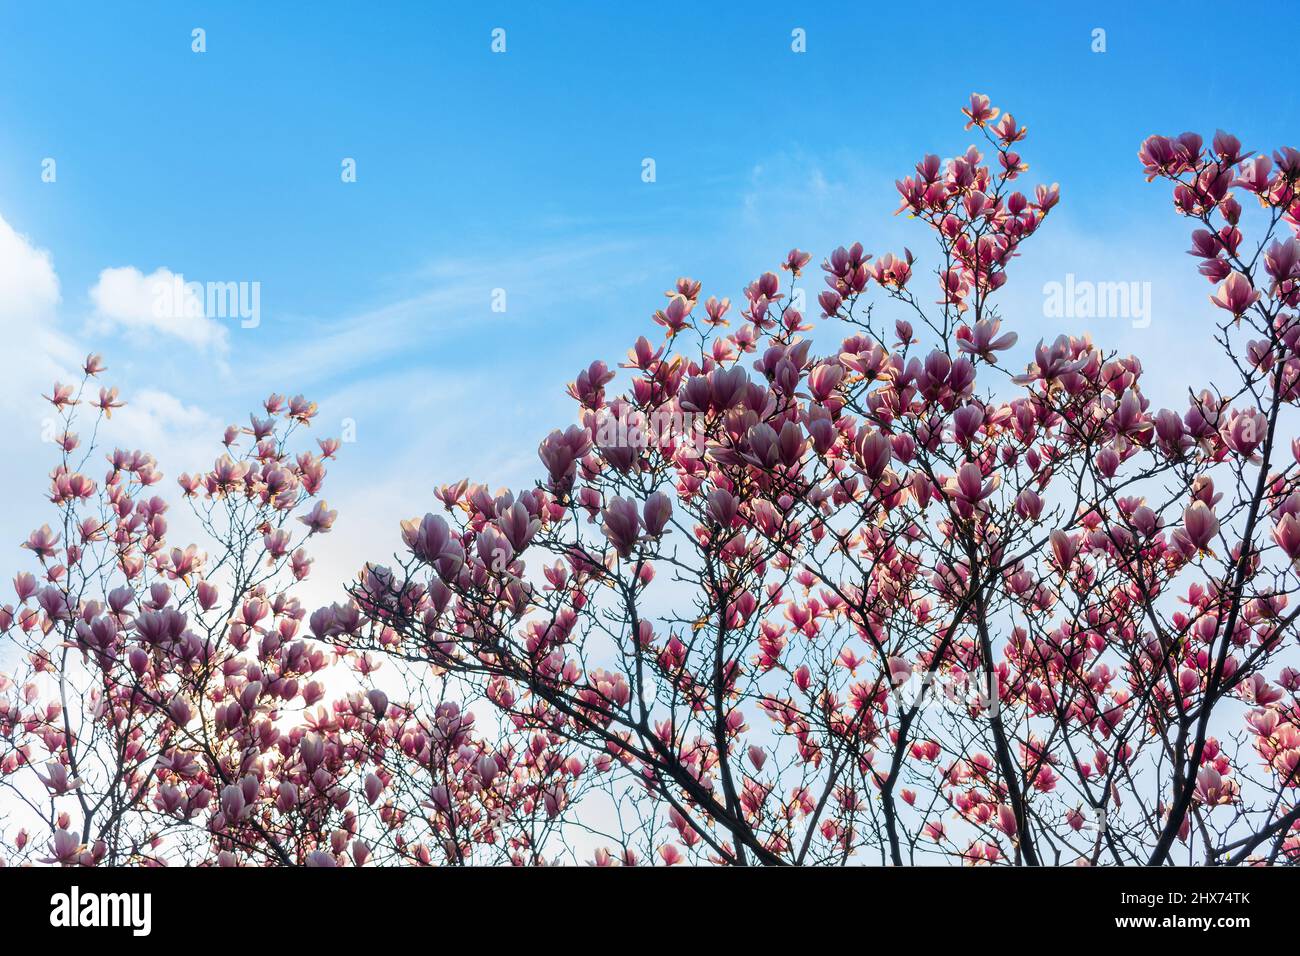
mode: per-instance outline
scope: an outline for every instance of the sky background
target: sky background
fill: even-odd
[[[153,451],[168,478],[212,463],[223,426],[245,418],[271,390],[318,400],[322,436],[354,420],[357,441],[344,446],[325,490],[340,522],[318,547],[314,586],[326,601],[364,560],[387,557],[398,543],[398,519],[434,510],[433,487],[460,477],[519,488],[537,477],[536,442],[574,417],[563,386],[595,357],[614,365],[638,335],[657,336],[648,318],[679,275],[703,280],[705,295],[731,296],[796,245],[815,254],[808,288],[821,287],[816,264],[836,246],[859,240],[876,255],[910,246],[927,272],[931,243],[925,227],[898,216],[894,184],[927,151],[950,157],[974,141],[959,110],[976,90],[1028,126],[1026,184],[1060,182],[1063,201],[1014,265],[1000,304],[1006,325],[1022,337],[1008,364],[1021,367],[1038,338],[1083,333],[1145,361],[1149,397],[1168,405],[1205,375],[1212,307],[1165,188],[1146,184],[1134,153],[1146,134],[1229,129],[1255,150],[1295,144],[1299,96],[1280,65],[1294,58],[1287,32],[1215,4],[1142,11],[1131,4],[1015,4],[876,5],[529,3],[434,4],[49,3],[0,3],[0,321],[6,372],[0,387],[8,450],[0,462],[0,543],[17,543],[53,513],[39,501],[55,450],[39,438],[50,408],[38,396],[90,351],[101,351],[130,408],[115,417],[112,441]],[[160,327],[141,314],[140,288],[162,268],[197,281],[260,282],[262,324],[251,330],[223,318]],[[1043,285],[1071,273],[1088,280],[1151,282],[1152,323],[1045,317]],[[0,546],[0,581],[31,565],[26,552]],[[356,159],[357,182],[341,182],[342,159]],[[491,52],[492,29],[506,30],[506,53]],[[206,30],[206,53],[192,52],[192,29]],[[791,51],[793,29],[806,30],[806,53]],[[1106,30],[1106,52],[1092,53],[1094,27]],[[506,312],[491,311],[494,288],[506,290]],[[643,159],[655,159],[656,182],[641,181]],[[41,182],[45,159],[56,160],[57,181]]]

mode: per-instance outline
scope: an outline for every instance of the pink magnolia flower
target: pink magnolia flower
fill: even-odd
[[[1233,270],[1219,286],[1215,293],[1209,299],[1216,305],[1239,317],[1262,297],[1260,292],[1252,288],[1250,280],[1239,272]]]
[[[672,502],[663,492],[653,492],[646,499],[643,510],[643,518],[646,534],[652,538],[660,536],[664,531],[672,514]]]
[[[40,862],[68,865],[78,862],[84,845],[79,840],[76,835],[68,831],[64,826],[54,832],[49,844],[49,855]]]
[[[969,129],[975,126],[982,126],[997,118],[1000,112],[998,108],[991,106],[989,97],[981,94],[972,94],[969,106],[962,109],[962,113],[968,117],[969,121],[964,128]]]
[[[1232,796],[1232,788],[1217,770],[1212,767],[1202,767],[1197,773],[1196,777],[1195,794],[1197,801],[1207,806],[1214,806],[1231,802]]]
[[[337,516],[337,511],[329,510],[326,502],[322,500],[317,502],[311,512],[304,516],[299,517],[299,521],[308,526],[310,534],[329,532]]]
[[[635,501],[615,496],[601,512],[603,520],[602,531],[607,539],[621,558],[627,559],[638,542],[641,529],[641,522]]]
[[[1266,437],[1268,426],[1268,419],[1256,409],[1248,409],[1241,411],[1232,411],[1220,426],[1220,435],[1226,446],[1245,458],[1252,458],[1256,450],[1263,442]]]
[[[1058,529],[1051,532],[1049,538],[1054,561],[1058,569],[1063,573],[1069,570],[1079,549],[1079,543],[1076,538],[1064,531]]]
[[[1292,561],[1300,559],[1300,516],[1293,514],[1285,514],[1275,525],[1272,534],[1274,540]]]
[[[979,356],[992,363],[996,363],[997,359],[994,353],[998,351],[1004,351],[1014,346],[1018,339],[1017,334],[1013,332],[997,335],[1002,322],[997,319],[981,319],[972,327],[963,326],[958,330],[957,345],[961,351]]]
[[[38,558],[43,560],[54,556],[62,534],[51,531],[49,525],[45,524],[39,529],[31,533],[26,542],[21,546],[34,552]]]
[[[1207,550],[1210,543],[1219,530],[1219,523],[1212,510],[1203,501],[1197,501],[1184,510],[1183,529],[1194,546],[1199,550]]]
[[[57,761],[51,760],[45,764],[46,774],[37,773],[36,775],[54,796],[59,796],[75,789],[81,785],[81,781],[75,777],[69,776],[69,771],[67,767]]]

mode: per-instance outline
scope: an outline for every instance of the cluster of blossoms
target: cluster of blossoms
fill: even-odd
[[[1150,138],[1139,153],[1149,179],[1168,181],[1224,320],[1213,334],[1239,379],[1190,393],[1183,408],[1155,408],[1144,394],[1142,362],[1071,335],[1039,343],[1020,374],[1004,371],[1016,342],[994,305],[1020,244],[1037,232],[1060,197],[1055,184],[1021,192],[1025,128],[977,94],[963,112],[982,142],[945,163],[929,155],[898,186],[901,208],[932,230],[937,256],[927,269],[909,249],[877,258],[855,243],[826,257],[816,321],[795,306],[812,254],[798,249],[747,285],[736,307],[680,277],[618,370],[595,361],[569,385],[579,422],[542,440],[535,486],[495,492],[466,480],[437,489],[438,510],[405,521],[396,563],[366,565],[339,601],[306,616],[286,591],[311,563],[288,529],[297,514],[308,536],[328,531],[334,515],[316,496],[333,446],[292,458],[284,441],[313,408],[273,397],[264,420],[226,434],[253,446],[180,483],[222,548],[220,560],[162,545],[164,503],[139,493],[158,478],[151,458],[118,453],[103,492],[67,464],[53,478],[63,529],[32,534],[44,581],[24,579],[3,623],[27,649],[33,677],[0,689],[0,781],[30,765],[48,790],[51,860],[152,859],[160,847],[222,862],[511,862],[839,864],[852,861],[1107,865],[1300,861],[1300,666],[1292,595],[1300,588],[1300,440],[1287,441],[1300,397],[1300,152],[1255,156],[1229,136]],[[91,675],[75,725],[42,687],[64,687],[75,659]],[[336,671],[361,684],[319,706]],[[99,790],[86,784],[91,750],[101,771],[119,769]],[[691,422],[642,441],[646,421]],[[83,822],[50,815],[71,796]],[[841,340],[817,352],[811,333]]]

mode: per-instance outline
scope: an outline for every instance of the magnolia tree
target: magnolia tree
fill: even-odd
[[[7,861],[87,865],[186,864],[334,866],[343,863],[532,860],[552,818],[546,811],[551,778],[563,772],[564,743],[538,745],[522,733],[486,733],[446,695],[413,703],[376,689],[346,691],[348,674],[372,675],[380,664],[366,655],[344,654],[304,633],[305,611],[292,589],[309,574],[308,538],[329,531],[336,515],[319,496],[337,440],[319,440],[317,452],[292,450],[317,409],[303,398],[272,395],[247,427],[226,430],[225,451],[207,474],[179,476],[179,486],[215,553],[167,545],[167,502],[153,492],[161,477],[151,455],[113,450],[101,481],[86,473],[97,466],[94,441],[83,451],[72,428],[83,415],[94,435],[120,405],[116,389],[94,388],[102,363],[91,355],[78,385],[56,385],[48,399],[58,412],[60,460],[51,476],[50,497],[58,518],[33,532],[24,545],[39,564],[39,574],[22,573],[13,581],[18,604],[0,608],[5,664],[16,663],[18,672],[0,675],[0,808],[9,825]],[[460,784],[466,768],[472,768],[477,787]]]
[[[5,682],[0,713],[0,777],[44,832],[19,834],[10,857],[71,863],[180,861],[238,863],[531,862],[789,864],[956,862],[991,864],[1232,864],[1300,861],[1300,658],[1292,600],[1300,555],[1300,442],[1288,442],[1300,393],[1300,151],[1250,154],[1231,135],[1151,137],[1138,153],[1148,177],[1168,184],[1224,321],[1203,333],[1232,380],[1190,390],[1181,409],[1154,409],[1143,395],[1141,363],[1070,336],[1039,344],[1021,375],[1004,370],[1017,336],[1003,328],[995,303],[1011,262],[1059,200],[1056,185],[1021,191],[1023,127],[977,94],[963,112],[981,143],[946,163],[928,155],[897,185],[903,210],[933,230],[933,259],[838,248],[820,265],[826,283],[811,309],[801,282],[813,258],[799,249],[748,285],[737,308],[680,278],[618,372],[596,361],[569,386],[579,420],[541,442],[539,482],[512,494],[461,481],[437,490],[442,512],[404,522],[397,563],[367,565],[336,603],[306,616],[289,591],[309,565],[298,538],[327,531],[334,515],[315,496],[334,445],[294,457],[287,442],[313,408],[273,397],[208,475],[180,478],[217,555],[163,546],[164,503],[145,494],[158,477],[147,455],[117,453],[102,488],[80,473],[69,437],[52,485],[60,526],[31,536],[41,576],[20,576],[3,620],[31,673]],[[817,325],[848,337],[823,355],[806,335]],[[65,388],[52,399],[66,413],[79,393]]]

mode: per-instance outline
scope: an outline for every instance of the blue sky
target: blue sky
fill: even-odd
[[[1293,58],[1286,32],[1234,19],[1220,4],[1146,12],[1131,4],[1001,4],[981,20],[969,5],[500,3],[448,4],[0,3],[0,211],[16,266],[0,270],[6,354],[24,367],[0,396],[26,448],[45,412],[27,382],[91,349],[103,352],[128,401],[145,396],[123,426],[126,440],[152,441],[169,476],[215,457],[217,433],[269,391],[305,392],[322,403],[322,431],[349,417],[359,432],[334,471],[341,510],[335,572],[395,540],[395,519],[429,508],[433,484],[467,475],[496,485],[530,480],[538,438],[573,415],[562,388],[590,359],[619,360],[679,274],[704,280],[705,294],[732,295],[796,244],[821,256],[859,238],[874,252],[930,248],[923,228],[896,217],[893,184],[926,151],[950,156],[971,142],[959,111],[971,91],[983,92],[1030,127],[1028,183],[1060,181],[1064,201],[1013,271],[1004,310],[1025,347],[1041,336],[1088,331],[1140,356],[1171,395],[1186,384],[1188,326],[1211,312],[1165,192],[1144,182],[1134,151],[1147,133],[1229,128],[1255,149],[1294,143],[1298,93],[1280,66]],[[226,322],[222,348],[103,320],[94,290],[104,269],[163,269],[197,280],[261,282],[262,325],[251,330]],[[1044,319],[1041,285],[1070,271],[1095,278],[1152,281],[1157,299],[1151,329]],[[53,456],[37,447],[0,465],[5,500],[31,503]],[[4,541],[26,534],[31,508],[0,522]],[[342,158],[356,159],[358,182],[340,182]],[[507,313],[491,312],[491,289],[507,290]],[[506,54],[491,53],[491,30],[506,29]],[[1106,53],[1091,52],[1091,30],[1106,29]],[[807,53],[791,52],[792,29],[806,30]],[[43,159],[57,160],[57,182],[40,181]],[[206,30],[206,53],[191,52],[193,28]],[[645,157],[656,160],[656,182],[640,180]],[[0,571],[22,563],[6,552]]]

